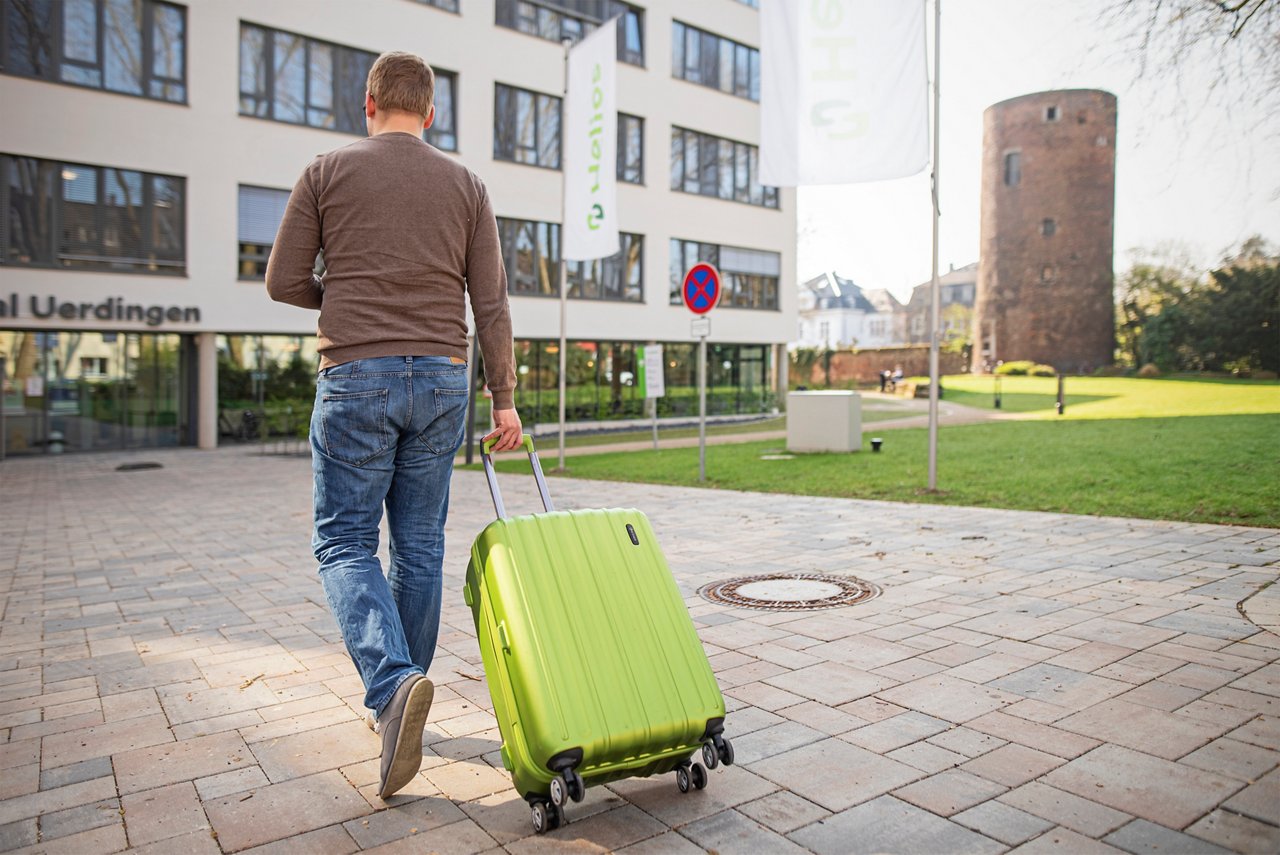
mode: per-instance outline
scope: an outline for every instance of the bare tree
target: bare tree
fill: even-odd
[[[1139,77],[1190,95],[1183,79],[1188,68],[1205,67],[1213,69],[1208,91],[1202,93],[1204,98],[1219,98],[1228,103],[1247,107],[1264,121],[1280,125],[1280,0],[1108,0],[1103,17],[1108,30],[1120,33],[1124,52],[1137,62]]]

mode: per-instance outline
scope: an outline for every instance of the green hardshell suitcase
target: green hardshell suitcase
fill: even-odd
[[[507,518],[490,458],[491,441],[484,444],[482,455],[498,518],[480,533],[472,548],[464,595],[472,610],[490,692],[503,741],[501,756],[519,794],[529,802],[538,833],[559,826],[567,801],[581,801],[586,787],[629,777],[675,772],[680,791],[706,786],[707,770],[692,760],[699,752],[707,768],[733,763],[732,746],[723,733],[725,703],[681,595],[645,515],[634,509],[555,511],[530,436],[523,439],[546,512]]]

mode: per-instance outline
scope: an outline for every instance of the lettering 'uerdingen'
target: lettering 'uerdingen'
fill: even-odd
[[[178,323],[199,323],[201,318],[199,307],[189,307],[154,305],[146,306],[134,303],[126,303],[123,297],[110,297],[100,303],[84,302],[59,302],[56,297],[31,295],[29,299],[30,317],[41,319],[89,320],[139,322],[154,328],[165,322]],[[7,300],[0,300],[0,318],[19,318],[19,295],[13,292]]]

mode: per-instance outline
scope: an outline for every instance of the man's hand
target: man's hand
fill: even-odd
[[[493,410],[493,417],[496,428],[482,439],[487,442],[490,438],[498,437],[492,451],[508,451],[517,449],[521,446],[522,430],[522,424],[516,408],[500,410]]]

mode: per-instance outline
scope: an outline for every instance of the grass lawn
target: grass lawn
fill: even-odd
[[[1033,413],[1047,419],[1104,419],[1214,415],[1280,413],[1280,381],[1262,381],[1181,377],[1165,379],[1065,377],[1065,412],[1060,418],[1056,413],[1057,377],[1001,377],[1003,411],[1015,413]],[[942,378],[944,400],[959,404],[994,410],[994,378],[989,376],[957,375]]]
[[[927,430],[905,429],[885,433],[883,453],[871,454],[865,436],[863,453],[798,455],[789,460],[761,460],[761,455],[782,451],[779,440],[707,448],[708,486],[726,489],[962,505],[1280,527],[1280,383],[1110,378],[1067,378],[1067,391],[1077,389],[1081,400],[1068,400],[1065,417],[1052,412],[1056,383],[1052,378],[1005,378],[1006,410],[1012,393],[1029,397],[1014,399],[1028,404],[1048,393],[1047,417],[942,428],[939,435],[939,493],[927,493]],[[697,447],[657,451],[613,452],[572,458],[568,461],[570,477],[697,486]],[[990,378],[945,378],[946,398],[963,403],[964,384],[973,383],[974,406],[985,395],[990,406]],[[498,463],[504,471],[528,470],[514,458]]]

